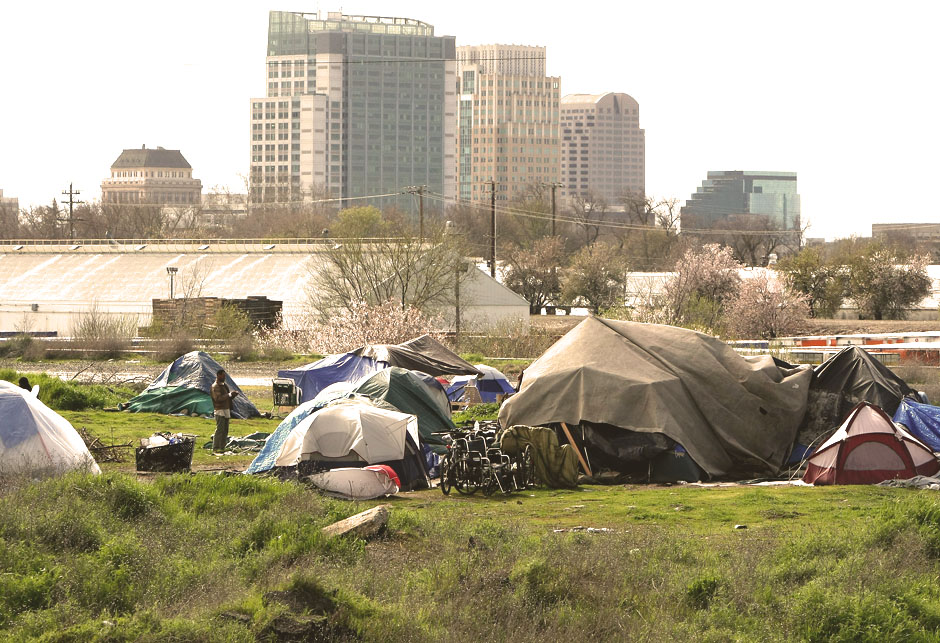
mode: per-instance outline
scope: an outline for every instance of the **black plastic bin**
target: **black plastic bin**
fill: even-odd
[[[181,441],[173,444],[154,447],[138,447],[135,452],[136,458],[136,470],[142,472],[181,472],[190,471],[195,447],[195,438],[187,437]]]

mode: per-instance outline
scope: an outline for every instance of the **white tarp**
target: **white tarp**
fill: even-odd
[[[295,466],[302,460],[316,454],[330,458],[342,458],[353,452],[369,464],[404,459],[406,434],[410,432],[415,443],[418,444],[417,418],[413,415],[396,412],[363,404],[349,403],[326,407],[308,416],[295,426],[285,441],[275,462],[276,466]]]
[[[80,436],[68,421],[36,398],[32,393],[6,381],[0,381],[0,475],[26,475],[33,476],[56,475],[71,470],[83,470],[99,475],[100,470]]]

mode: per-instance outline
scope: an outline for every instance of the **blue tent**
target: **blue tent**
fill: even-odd
[[[363,377],[388,367],[386,363],[377,361],[370,357],[364,357],[351,353],[346,353],[327,356],[315,362],[296,369],[278,371],[278,377],[288,378],[294,381],[302,390],[301,403],[313,400],[321,390],[332,384],[339,382],[352,382],[357,381]]]
[[[496,403],[499,395],[512,394],[515,390],[504,374],[495,368],[480,364],[473,365],[483,374],[475,379],[483,403]],[[452,401],[459,401],[463,395],[466,383],[475,376],[457,376],[447,390],[448,398]]]
[[[940,407],[919,403],[905,397],[901,402],[893,418],[894,422],[901,424],[908,428],[909,432],[922,441],[934,452],[940,452]]]

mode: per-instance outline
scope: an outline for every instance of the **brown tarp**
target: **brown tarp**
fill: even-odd
[[[504,403],[499,415],[501,426],[526,425],[534,426],[563,422],[573,425],[583,422],[603,423],[638,432],[662,433],[681,444],[699,466],[712,476],[734,474],[777,473],[785,462],[804,414],[812,370],[779,368],[770,357],[744,359],[718,338],[680,328],[589,317],[559,340],[525,371],[520,391]]]
[[[459,375],[481,375],[478,370],[434,338],[428,335],[424,335],[400,344],[367,345],[353,352],[358,355],[410,370],[417,370],[433,376],[450,374]]]

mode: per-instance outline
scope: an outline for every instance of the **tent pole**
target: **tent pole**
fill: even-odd
[[[579,461],[585,472],[589,477],[593,477],[593,475],[590,467],[585,460],[581,452],[577,446],[569,429],[565,422],[560,422],[561,426],[569,442],[577,455]]]

